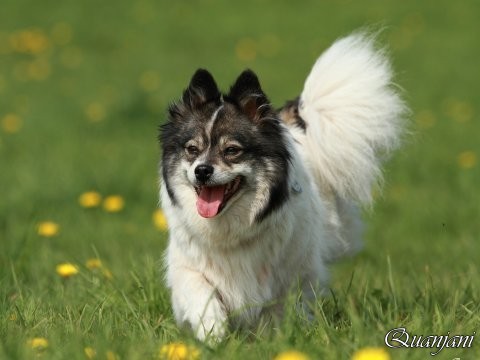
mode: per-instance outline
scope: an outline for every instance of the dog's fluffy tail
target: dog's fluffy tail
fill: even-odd
[[[300,99],[299,113],[306,123],[306,133],[305,146],[315,177],[321,186],[327,186],[342,198],[364,204],[372,203],[372,190],[382,179],[380,165],[382,158],[398,145],[406,107],[392,82],[392,69],[384,50],[376,50],[374,36],[363,33],[356,33],[337,41],[319,57],[306,81]]]

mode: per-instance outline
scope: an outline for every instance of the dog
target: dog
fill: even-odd
[[[338,40],[317,59],[298,98],[287,102],[283,108],[275,109],[264,92],[255,73],[250,70],[242,72],[226,94],[221,93],[212,75],[205,69],[196,70],[180,100],[168,106],[168,120],[161,126],[159,138],[162,152],[160,171],[160,194],[162,206],[169,225],[169,241],[165,256],[167,286],[171,289],[173,312],[178,325],[189,326],[200,340],[219,340],[225,337],[230,327],[251,327],[256,325],[263,314],[282,315],[282,303],[293,286],[300,286],[303,304],[328,289],[328,265],[338,259],[356,253],[361,247],[362,225],[359,214],[361,207],[372,203],[372,191],[381,184],[383,160],[399,145],[407,108],[392,80],[393,72],[385,51],[377,49],[375,36],[362,32],[357,32]]]

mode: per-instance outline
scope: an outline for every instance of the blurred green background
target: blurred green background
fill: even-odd
[[[389,48],[400,88],[412,110],[410,130],[402,149],[387,166],[385,187],[373,210],[365,212],[367,231],[363,254],[335,268],[333,287],[345,289],[353,272],[361,273],[369,287],[384,287],[389,260],[397,289],[412,293],[413,282],[428,279],[444,298],[469,288],[467,300],[479,304],[479,260],[480,156],[478,111],[480,96],[479,1],[288,1],[250,0],[231,2],[217,0],[189,1],[59,1],[3,0],[0,9],[0,300],[5,311],[1,313],[5,353],[15,354],[15,344],[31,336],[46,336],[62,327],[62,321],[47,320],[50,326],[31,324],[16,325],[8,316],[27,296],[47,314],[50,302],[64,308],[56,293],[65,285],[55,272],[55,265],[64,262],[78,263],[84,273],[86,260],[99,257],[112,273],[118,289],[135,289],[135,274],[151,270],[152,287],[159,286],[157,312],[169,311],[168,296],[161,282],[160,262],[167,234],[154,219],[157,206],[158,126],[164,121],[166,105],[179,96],[198,66],[209,69],[224,90],[246,66],[256,71],[274,106],[299,95],[305,78],[316,57],[336,39],[362,27],[384,28],[380,42]],[[80,206],[79,195],[94,190],[104,198],[116,194],[125,204],[116,211],[105,211],[105,203],[91,209]],[[38,225],[48,220],[59,226],[50,238],[38,234]],[[474,322],[464,331],[478,329],[479,315],[474,313]],[[79,303],[89,301],[87,296],[78,295]],[[460,318],[456,330],[463,331]]]

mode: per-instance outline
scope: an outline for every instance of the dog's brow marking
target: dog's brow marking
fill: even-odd
[[[207,136],[207,137],[210,141],[210,134],[214,124],[217,118],[219,112],[223,107],[224,105],[222,104],[216,109],[211,118],[207,124],[205,128],[205,132]]]

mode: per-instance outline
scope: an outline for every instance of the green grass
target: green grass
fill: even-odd
[[[372,346],[382,347],[386,331],[403,325],[413,334],[469,334],[480,331],[479,220],[480,191],[479,140],[480,49],[478,43],[480,4],[475,2],[355,1],[296,2],[252,1],[222,2],[218,0],[191,1],[51,1],[3,0],[0,13],[0,359],[85,359],[84,347],[94,347],[100,360],[110,351],[122,359],[154,358],[163,344],[180,340],[200,348],[203,359],[270,359],[283,350],[296,349],[309,354],[312,359],[349,359],[357,349]],[[174,326],[168,292],[163,285],[161,261],[167,234],[155,228],[151,217],[157,206],[158,125],[163,121],[166,105],[180,94],[197,66],[209,68],[225,89],[244,67],[256,70],[268,95],[276,106],[297,95],[313,61],[335,38],[369,24],[386,27],[381,40],[390,47],[395,68],[412,110],[412,135],[387,167],[385,188],[372,211],[365,212],[367,231],[362,254],[333,267],[332,297],[314,303],[315,321],[308,325],[291,312],[278,327],[262,327],[250,333],[234,333],[216,349],[208,348]],[[78,205],[79,194],[93,189],[105,196],[119,193],[125,200],[125,208],[119,213],[106,213],[102,208],[86,209]],[[435,359],[480,359],[480,334],[471,350],[443,350]],[[427,349],[388,350],[392,359],[429,359]],[[70,261],[80,267],[79,275],[62,280],[54,271],[57,264]],[[50,239],[37,235],[37,223],[48,220],[58,223],[61,231]],[[85,267],[86,260],[98,257],[112,273],[112,280]],[[33,54],[22,48],[21,31],[34,29],[37,37],[30,44]],[[35,337],[45,337],[50,345],[42,352],[30,349],[26,342]],[[472,161],[473,167],[463,168],[458,156],[467,151]]]

